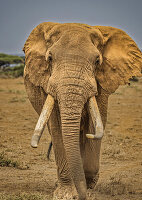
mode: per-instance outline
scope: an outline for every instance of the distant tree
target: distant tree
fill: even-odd
[[[17,63],[24,63],[24,58],[19,56],[4,54],[5,53],[0,53],[0,66],[5,65],[7,65]]]

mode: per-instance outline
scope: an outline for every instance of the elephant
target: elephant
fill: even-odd
[[[61,23],[43,22],[36,27],[30,34],[25,43],[23,50],[25,55],[24,82],[28,97],[34,109],[38,113],[39,117],[31,142],[32,147],[37,147],[39,141],[45,126],[47,125],[51,136],[57,169],[57,174],[58,182],[56,190],[54,192],[54,199],[72,199],[75,197],[81,200],[87,199],[87,192],[89,188],[93,190],[99,178],[99,164],[101,143],[107,119],[108,96],[115,92],[119,85],[123,85],[128,83],[130,78],[134,76],[141,77],[142,63],[142,54],[133,39],[120,29],[107,26],[90,26],[86,24],[74,23]]]

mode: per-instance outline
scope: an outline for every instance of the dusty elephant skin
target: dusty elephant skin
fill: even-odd
[[[134,41],[124,32],[116,28],[100,26],[90,26],[82,24],[66,24],[50,23],[46,22],[39,25],[33,30],[26,42],[24,47],[25,57],[26,57],[24,75],[25,84],[29,99],[37,113],[43,115],[44,111],[43,107],[47,97],[49,95],[53,98],[54,105],[52,104],[53,109],[47,124],[52,138],[57,168],[58,179],[59,183],[54,195],[54,199],[70,199],[77,195],[80,200],[86,200],[87,187],[93,189],[98,179],[100,150],[102,133],[106,123],[108,98],[111,93],[115,92],[119,85],[126,84],[132,76],[141,76],[142,64],[142,56],[140,51]],[[89,103],[92,98],[97,102],[96,106],[94,102],[94,108],[89,109]],[[94,135],[95,139],[87,138],[87,134]],[[97,135],[101,128],[100,139],[95,138]],[[96,115],[96,125],[93,121]],[[70,189],[75,187],[75,190]],[[99,120],[100,128],[98,124]],[[101,126],[102,121],[103,127]]]

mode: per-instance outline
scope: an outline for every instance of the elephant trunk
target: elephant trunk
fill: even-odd
[[[65,86],[67,87],[63,88],[62,89],[62,93],[60,96],[60,104],[59,102],[61,118],[62,130],[63,141],[66,153],[66,155],[70,170],[72,177],[78,193],[79,195],[79,199],[83,200],[84,199],[86,198],[86,182],[83,167],[80,151],[79,139],[80,137],[80,127],[81,115],[84,104],[84,100],[82,95],[78,95],[78,92],[74,92],[79,89],[76,88],[78,87],[73,88]],[[69,91],[66,90],[66,88],[69,88]]]

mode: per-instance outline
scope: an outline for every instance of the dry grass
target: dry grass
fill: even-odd
[[[0,193],[0,200],[48,200],[46,199],[50,200],[52,199],[46,196],[47,195],[43,195],[40,193],[32,193],[34,194],[30,193],[24,193],[15,195],[13,194],[14,195],[9,195],[4,193]]]
[[[38,117],[29,102],[25,92],[22,78],[16,79],[0,79],[0,103],[1,107],[0,110],[2,114],[0,117],[0,147],[4,154],[4,159],[6,163],[11,163],[17,161],[20,167],[0,167],[0,200],[45,200],[43,199],[50,200],[54,190],[57,179],[55,162],[52,150],[51,157],[52,162],[47,161],[46,155],[50,139],[49,134],[47,137],[47,131],[43,134],[38,149],[30,149],[30,142]],[[117,90],[117,94],[113,94],[109,99],[108,114],[108,119],[105,132],[102,143],[100,165],[100,178],[93,194],[90,191],[91,198],[87,200],[142,200],[142,163],[141,159],[142,145],[142,97],[142,79],[137,82],[133,83],[133,87],[127,86],[121,87]],[[26,170],[21,170],[20,168],[24,169],[24,165]]]
[[[135,194],[135,190],[132,183],[126,181],[126,180],[123,174],[117,173],[119,174],[115,174],[109,177],[109,179],[103,183],[101,181],[101,183],[97,185],[96,190],[101,193],[104,194],[113,196],[127,194]]]

